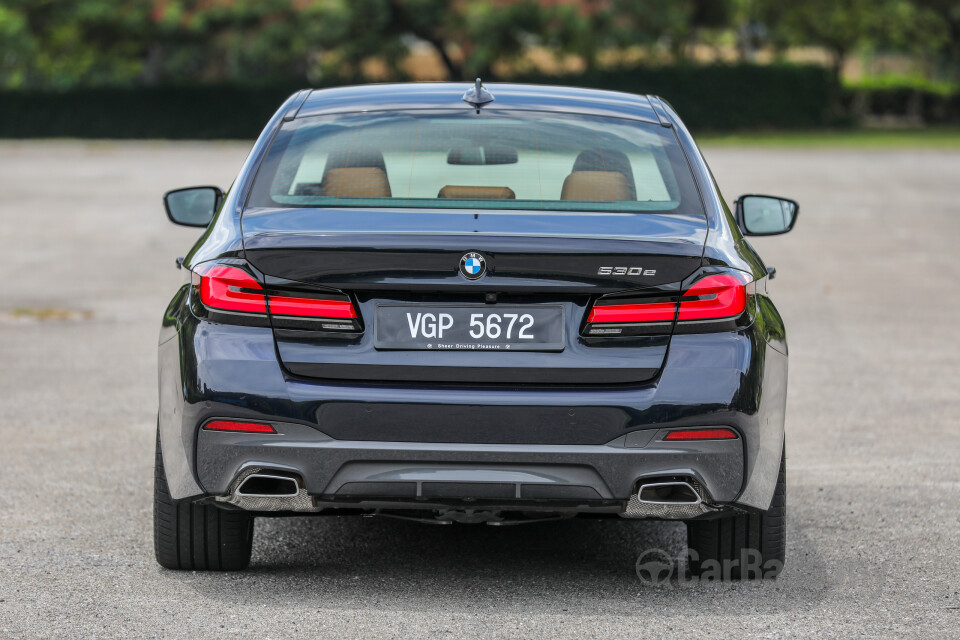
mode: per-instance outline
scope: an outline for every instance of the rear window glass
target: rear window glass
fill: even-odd
[[[255,207],[356,207],[498,209],[701,213],[702,209],[689,169],[670,130],[658,125],[625,119],[534,112],[482,111],[478,114],[471,110],[451,112],[385,112],[308,117],[284,124],[257,174],[248,205]]]

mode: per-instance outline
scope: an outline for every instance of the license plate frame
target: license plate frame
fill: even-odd
[[[422,304],[399,304],[386,303],[376,305],[374,327],[374,347],[379,350],[433,351],[562,352],[565,345],[565,315],[563,306],[554,304],[532,305]],[[480,338],[470,335],[481,331],[481,326],[469,324],[479,314],[483,332]],[[501,328],[498,335],[493,329],[488,330],[488,322]],[[446,326],[449,321],[441,318],[439,314],[446,314],[452,321],[451,326]],[[497,316],[500,320],[493,320],[491,316]],[[523,317],[530,316],[532,323]]]

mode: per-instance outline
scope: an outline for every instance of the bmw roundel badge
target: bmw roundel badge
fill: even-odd
[[[460,260],[459,269],[461,274],[468,279],[473,280],[478,279],[484,275],[486,271],[486,264],[485,260],[479,253],[473,252],[469,252],[462,256]]]

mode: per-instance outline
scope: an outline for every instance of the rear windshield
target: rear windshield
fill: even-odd
[[[259,170],[247,205],[255,207],[356,207],[498,209],[570,211],[672,212],[703,215],[690,171],[670,130],[654,124],[625,119],[533,112],[485,111],[415,111],[333,115],[302,118],[284,124]]]

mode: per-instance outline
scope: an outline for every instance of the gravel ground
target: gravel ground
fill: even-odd
[[[801,216],[794,234],[754,242],[769,264],[779,268],[773,291],[790,330],[791,379],[787,418],[789,534],[787,567],[777,582],[738,585],[642,584],[634,573],[634,560],[649,547],[680,552],[682,524],[583,521],[521,527],[431,527],[404,522],[341,518],[260,520],[251,569],[238,574],[175,573],[158,568],[152,557],[151,496],[156,399],[155,344],[161,313],[181,278],[173,263],[199,234],[167,223],[159,199],[164,189],[193,184],[229,184],[248,148],[237,143],[6,143],[0,144],[0,236],[4,277],[0,310],[0,637],[416,637],[808,637],[960,637],[960,467],[960,343],[954,329],[960,310],[954,263],[960,220],[957,199],[960,153],[944,151],[873,151],[706,149],[728,199],[741,192],[777,193],[801,200]]]

